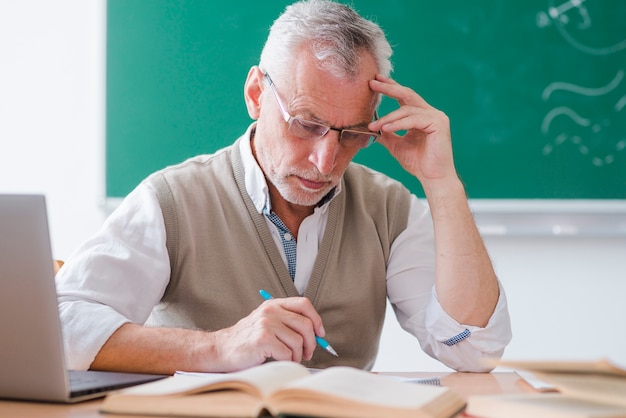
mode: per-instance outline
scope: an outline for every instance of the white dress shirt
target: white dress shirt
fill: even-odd
[[[128,322],[143,324],[162,297],[170,277],[170,266],[166,243],[166,233],[160,206],[154,190],[149,183],[142,183],[124,199],[95,236],[80,246],[68,260],[57,276],[57,287],[68,369],[87,369],[102,346],[116,329]],[[428,206],[421,200],[412,195],[407,227],[392,244],[387,269],[387,294],[401,326],[417,337],[424,351],[453,369],[465,371],[487,371],[482,362],[483,357],[500,356],[511,337],[510,323],[505,294],[501,286],[499,299],[493,315],[485,328],[460,324],[446,314],[438,302],[434,286],[435,274],[434,234]],[[294,282],[300,294],[304,293],[327,222],[328,206],[326,202],[303,221],[298,232],[296,272]],[[246,189],[260,214],[266,206],[270,209],[269,192],[264,176],[251,151],[248,131],[241,140],[241,153],[244,166]],[[276,226],[266,217],[270,231],[286,263],[286,259]],[[442,343],[468,329],[471,336],[451,346]]]

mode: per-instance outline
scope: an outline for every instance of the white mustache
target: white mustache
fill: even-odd
[[[322,176],[319,172],[315,171],[308,171],[304,172],[300,171],[290,172],[289,175],[298,177],[314,182],[332,182],[336,181],[335,176]]]

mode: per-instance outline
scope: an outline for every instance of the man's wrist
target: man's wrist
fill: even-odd
[[[460,200],[467,200],[465,188],[458,176],[448,178],[439,180],[434,180],[427,183],[421,183],[427,199],[431,205],[439,203],[447,203],[456,202]]]

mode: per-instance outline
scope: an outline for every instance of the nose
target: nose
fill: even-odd
[[[319,172],[323,175],[328,175],[332,173],[336,165],[337,156],[340,150],[339,133],[331,129],[325,136],[315,141],[313,146],[309,155],[309,161],[315,165]]]

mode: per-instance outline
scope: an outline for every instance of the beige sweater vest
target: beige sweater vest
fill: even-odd
[[[165,222],[171,267],[171,279],[160,304],[153,310],[148,325],[216,330],[232,326],[263,302],[258,290],[265,289],[275,297],[299,296],[262,215],[257,212],[245,189],[243,169],[238,142],[234,145],[211,155],[199,156],[154,174],[146,180],[156,187]],[[386,267],[392,242],[406,227],[409,207],[409,191],[398,182],[352,162],[342,178],[342,192],[330,202],[327,225],[305,295],[309,298],[323,319],[327,339],[340,355],[338,360],[318,346],[311,361],[303,363],[309,367],[322,368],[338,364],[371,369],[376,358],[386,307]]]

